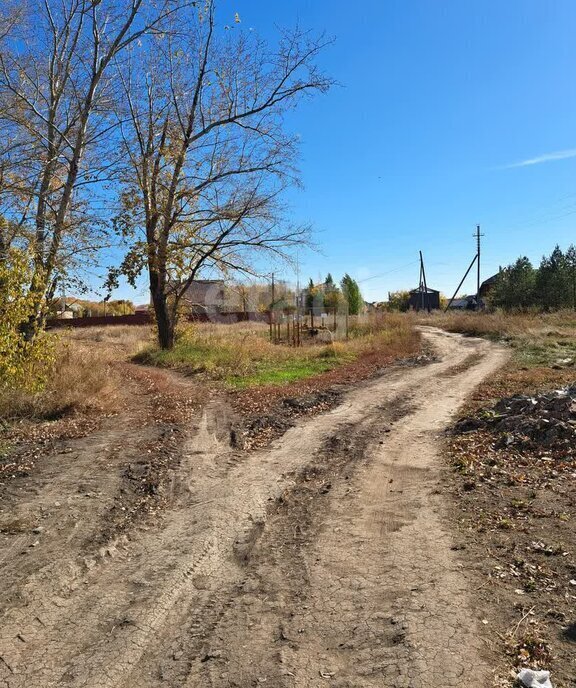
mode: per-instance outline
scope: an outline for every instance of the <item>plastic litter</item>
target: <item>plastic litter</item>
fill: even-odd
[[[550,680],[550,671],[536,671],[529,669],[523,669],[518,673],[517,677],[526,688],[554,688]]]

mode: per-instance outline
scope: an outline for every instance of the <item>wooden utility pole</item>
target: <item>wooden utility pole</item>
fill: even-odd
[[[484,236],[480,231],[480,225],[477,225],[476,233],[474,235],[477,241],[477,252],[476,256],[477,264],[477,280],[476,303],[476,307],[479,308],[480,301],[481,269],[481,237]]]
[[[427,283],[424,264],[423,258],[422,251],[419,251],[420,259],[420,285],[419,285],[421,296],[422,309],[426,308],[429,314],[431,312],[430,297],[427,287]]]
[[[472,236],[476,237],[477,251],[468,268],[452,297],[449,301],[444,311],[447,312],[458,293],[461,287],[473,266],[476,261],[477,266],[477,279],[476,302],[476,308],[479,309],[480,299],[480,290],[481,268],[480,260],[481,258],[481,237],[485,235],[480,233],[480,225],[477,225],[476,233]]]

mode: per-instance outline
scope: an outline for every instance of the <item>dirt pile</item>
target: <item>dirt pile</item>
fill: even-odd
[[[455,425],[455,434],[460,434],[484,428],[500,434],[499,445],[503,447],[514,447],[520,449],[532,449],[543,448],[547,450],[572,452],[576,451],[576,383],[565,388],[533,396],[519,395],[502,399],[489,409],[484,409],[475,416],[466,418]]]

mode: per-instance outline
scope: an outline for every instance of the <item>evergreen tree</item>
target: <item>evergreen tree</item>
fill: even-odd
[[[502,308],[506,310],[525,309],[533,305],[535,300],[535,291],[536,271],[527,257],[521,257],[513,264],[501,270],[490,294],[490,302],[493,307]]]
[[[519,258],[515,263],[501,270],[489,296],[490,306],[507,310],[522,309],[533,307],[548,311],[570,308],[576,309],[576,246],[572,245],[564,252],[557,245],[549,256],[543,256],[538,268],[533,268],[527,257]]]
[[[305,308],[307,312],[313,309],[314,305],[315,298],[317,294],[317,290],[311,277],[306,291]]]
[[[363,299],[357,282],[346,273],[341,281],[341,290],[344,298],[347,302],[348,306],[348,311],[350,315],[358,315],[362,309]]]
[[[325,279],[324,285],[326,290],[331,290],[335,288],[335,283],[331,274],[332,273],[328,273]]]
[[[342,303],[343,299],[342,295],[338,287],[334,281],[332,276],[329,272],[324,283],[324,310],[337,310]]]
[[[536,275],[535,288],[535,292],[536,300],[539,306],[546,310],[557,310],[569,305],[570,301],[570,277],[566,258],[559,246],[557,245],[549,257],[543,257]]]

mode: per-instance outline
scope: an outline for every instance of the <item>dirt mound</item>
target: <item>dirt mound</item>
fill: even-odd
[[[572,452],[576,446],[576,383],[561,389],[533,396],[519,395],[499,400],[493,407],[481,410],[476,416],[466,418],[455,424],[454,433],[461,434],[483,428],[500,435],[499,444],[504,447],[511,446],[521,449],[541,449]]]

